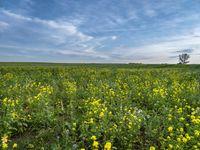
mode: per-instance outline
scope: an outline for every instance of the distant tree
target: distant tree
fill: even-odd
[[[189,63],[188,59],[190,58],[189,54],[186,53],[184,54],[179,55],[179,64],[185,64]]]

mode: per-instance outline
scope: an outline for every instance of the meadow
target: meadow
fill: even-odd
[[[156,150],[161,149],[192,150],[196,150],[200,149],[200,65],[165,65],[121,64],[56,64],[34,63],[0,63],[0,145],[1,149],[17,149],[22,150],[26,149],[47,150],[134,150]]]

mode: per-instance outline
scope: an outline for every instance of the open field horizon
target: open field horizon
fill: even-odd
[[[169,149],[191,149],[198,150],[200,147],[200,89],[200,65],[185,65],[181,64],[171,65],[122,64],[60,64],[38,63],[0,63],[0,133],[1,141],[0,146],[4,149],[13,149],[64,150],[123,150],[135,150],[142,149],[146,150]]]

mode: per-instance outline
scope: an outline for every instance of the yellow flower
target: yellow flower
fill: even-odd
[[[85,150],[85,148],[81,148],[80,150]]]
[[[96,136],[93,135],[91,138],[94,142],[97,138],[96,137]]]
[[[76,131],[76,128],[72,128],[73,131]]]
[[[182,140],[179,138],[177,138],[177,141],[180,142]]]
[[[172,117],[172,115],[170,114],[168,114],[168,117]]]
[[[150,146],[149,150],[155,150],[155,147],[154,146]]]
[[[196,149],[199,147],[196,145],[194,145],[193,148]]]
[[[169,128],[168,126],[168,131],[171,132],[173,131],[173,127],[171,125]]]
[[[7,143],[8,141],[8,137],[9,136],[5,135],[1,138],[2,143]]]
[[[104,117],[104,113],[102,111],[99,115],[100,118]]]
[[[2,146],[3,149],[7,149],[8,148],[8,144],[7,143],[3,143]]]
[[[173,146],[174,145],[170,144],[168,145],[171,150],[173,147]]]
[[[112,112],[111,111],[107,114],[112,115]]]
[[[185,134],[186,138],[189,140],[192,138],[188,135],[190,134]]]
[[[14,101],[12,101],[11,106],[14,107],[15,105]]]
[[[184,117],[180,117],[179,119],[180,121],[184,121],[186,119]]]
[[[15,148],[17,148],[17,143],[14,143],[12,147]]]
[[[180,108],[176,111],[179,113],[182,113],[183,109],[182,111],[182,108]]]
[[[180,132],[183,132],[185,130],[182,128],[180,128]]]
[[[111,145],[112,147],[111,142],[107,141],[105,145],[104,146],[104,150],[111,150]]]
[[[194,133],[194,135],[198,137],[200,134],[200,132],[197,130],[195,130]]]
[[[89,123],[92,124],[94,123],[94,119],[92,118],[91,117]]]
[[[92,146],[96,148],[98,148],[98,144],[100,144],[96,141],[93,141],[93,142]]]
[[[188,140],[187,138],[183,137],[182,140],[185,144]]]
[[[32,144],[28,144],[28,148],[34,148],[34,145]]]
[[[17,113],[15,111],[11,113],[13,119],[15,119],[17,117]]]

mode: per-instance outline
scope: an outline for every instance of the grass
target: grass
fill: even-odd
[[[0,63],[0,133],[1,141],[0,146],[4,149],[67,149],[84,149],[88,150],[93,149],[131,149],[200,149],[200,98],[200,65],[170,65],[164,64],[160,65],[154,64],[150,65],[142,64],[64,64],[42,63]]]

